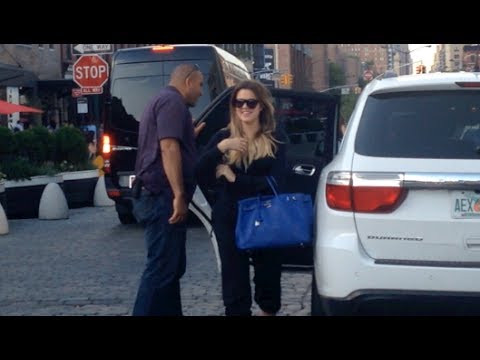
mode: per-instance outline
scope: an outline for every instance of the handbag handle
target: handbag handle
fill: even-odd
[[[272,176],[266,176],[266,179],[275,196],[278,196],[278,193],[275,185],[279,186],[278,185],[274,177]]]

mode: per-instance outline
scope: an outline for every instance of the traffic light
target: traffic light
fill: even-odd
[[[293,82],[293,75],[291,74],[282,74],[280,77],[280,83],[283,85],[291,85]]]
[[[292,85],[293,81],[293,75],[291,74],[287,74],[287,83],[288,85]]]
[[[416,74],[419,74],[426,73],[426,66],[424,65],[417,65],[416,68]]]

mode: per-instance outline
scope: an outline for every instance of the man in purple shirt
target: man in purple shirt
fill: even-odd
[[[185,246],[186,238],[186,219],[188,212],[188,204],[191,200],[196,186],[194,178],[194,169],[197,158],[195,143],[195,137],[203,127],[194,128],[188,107],[194,106],[202,94],[203,76],[198,66],[191,64],[182,64],[175,68],[171,75],[169,86],[165,87],[147,104],[141,119],[139,129],[138,148],[135,171],[136,177],[134,188],[133,212],[139,223],[145,226],[145,239],[147,250],[147,260],[146,267],[142,275],[133,311],[133,316],[170,316],[183,315],[180,296],[180,279],[185,272],[186,262]]]

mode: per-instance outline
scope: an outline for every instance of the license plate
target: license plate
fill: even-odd
[[[451,202],[452,210],[452,218],[480,218],[480,194],[478,194],[473,191],[453,191],[451,196],[452,204]]]
[[[130,175],[129,178],[129,188],[132,188],[133,182],[135,178],[135,175]]]

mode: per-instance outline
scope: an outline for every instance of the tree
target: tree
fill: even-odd
[[[344,85],[346,82],[346,78],[345,73],[341,66],[335,63],[331,62],[329,62],[329,87],[332,87]]]
[[[347,123],[349,119],[353,110],[359,95],[351,93],[352,94],[347,95],[343,95],[341,98],[340,113]]]

